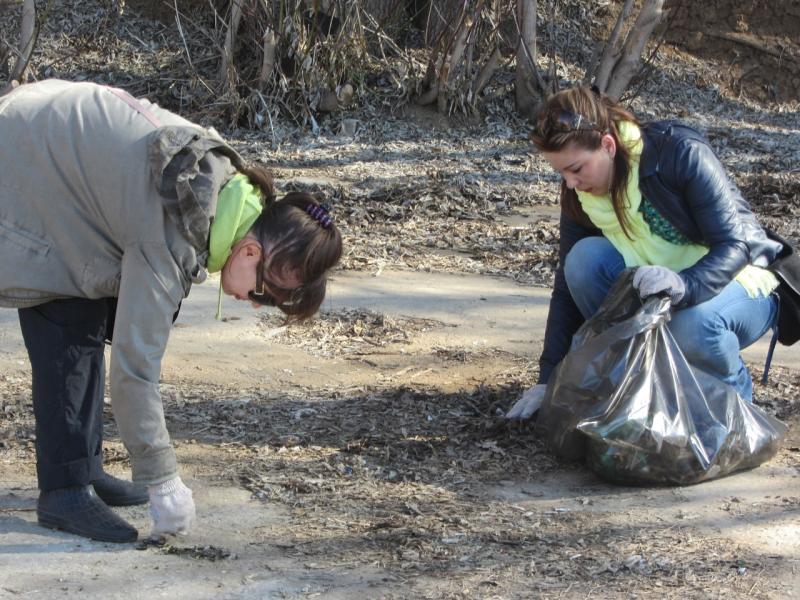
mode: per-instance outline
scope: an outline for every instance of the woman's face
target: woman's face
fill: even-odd
[[[609,192],[613,171],[613,161],[616,151],[616,145],[613,137],[606,133],[602,138],[600,147],[595,150],[588,150],[573,143],[556,152],[543,152],[544,157],[554,169],[561,174],[568,188],[596,195],[603,195]]]
[[[256,289],[257,273],[261,259],[262,245],[252,236],[247,236],[232,246],[231,254],[222,269],[221,276],[221,284],[224,293],[239,300],[250,301],[249,294]],[[302,284],[296,272],[288,271],[282,271],[274,266],[265,273],[264,283],[268,292],[278,289],[291,290],[298,287]],[[277,293],[274,298],[280,303],[287,301],[289,295]],[[250,302],[256,307],[261,305]]]

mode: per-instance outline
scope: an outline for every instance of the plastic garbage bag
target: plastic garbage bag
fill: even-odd
[[[585,458],[588,466],[603,478],[620,483],[690,484],[722,476],[738,470],[755,467],[775,456],[787,426],[757,407],[745,401],[728,385],[688,363],[667,327],[671,312],[669,298],[653,296],[643,302],[631,285],[634,269],[628,269],[620,276],[597,313],[576,332],[569,352],[552,374],[537,422],[537,429],[558,456],[574,460]]]

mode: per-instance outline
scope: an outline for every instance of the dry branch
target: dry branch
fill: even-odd
[[[648,40],[653,31],[663,18],[664,14],[663,8],[664,0],[647,0],[643,6],[633,26],[629,32],[622,50],[622,55],[615,65],[608,84],[604,91],[610,96],[618,99],[625,90],[638,70],[641,63],[641,55]]]
[[[418,105],[425,105],[436,101],[438,112],[447,113],[452,111],[475,112],[480,94],[499,67],[502,57],[500,46],[498,9],[494,3],[478,0],[471,8],[466,1],[463,5],[461,15],[452,26],[442,31],[430,53],[421,87],[422,91],[415,100]]]
[[[614,67],[623,49],[619,45],[619,39],[625,22],[628,18],[633,7],[633,0],[626,0],[621,10],[614,27],[600,54],[599,66],[597,68],[596,73],[592,72],[595,68],[594,59],[590,65],[590,69],[587,73],[587,80],[594,79],[594,83],[600,90],[605,90]],[[599,49],[602,44],[598,44]]]
[[[464,14],[462,18],[459,26],[453,39],[452,48],[449,56],[445,61],[440,76],[438,85],[437,106],[440,113],[447,113],[448,96],[453,86],[454,77],[462,60],[466,46],[467,39],[472,27],[472,22],[470,15]],[[480,11],[482,0],[476,9],[476,12]]]
[[[546,87],[536,63],[537,55],[537,0],[518,0],[517,11],[514,17],[518,35],[516,76],[515,81],[515,97],[517,110],[523,114],[531,114],[534,108],[539,102],[540,93],[543,93]]]
[[[231,5],[231,14],[228,25],[219,74],[220,87],[223,93],[229,89],[234,81],[235,76],[235,72],[233,68],[233,58],[236,39],[242,15],[242,3],[247,0],[232,0]]]
[[[38,32],[38,28],[36,20],[36,9],[34,0],[25,0],[22,10],[20,30],[19,47],[17,50],[17,59],[9,77],[10,82],[17,81],[21,83],[32,54]]]
[[[263,91],[275,67],[275,57],[277,40],[274,32],[271,28],[267,27],[262,38],[262,49],[263,55],[262,60],[262,64],[259,76],[259,90]]]
[[[474,104],[481,92],[488,83],[498,67],[502,58],[502,54],[498,48],[495,48],[490,57],[484,65],[473,84],[471,97],[474,107]]]
[[[709,31],[704,34],[712,37],[740,44],[780,59],[789,59],[793,61],[797,61],[798,57],[793,55],[791,52],[787,52],[782,49],[778,50],[746,35],[732,32],[717,32]]]
[[[453,81],[457,68],[461,62],[466,48],[467,37],[470,32],[472,25],[471,19],[467,15],[461,25],[460,29],[453,45],[453,49],[450,55],[446,70],[441,74],[445,84],[450,85]]]

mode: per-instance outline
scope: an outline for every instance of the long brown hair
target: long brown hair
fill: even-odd
[[[277,200],[274,189],[272,177],[266,169],[256,164],[240,170],[256,186],[261,190],[264,207],[261,214],[255,222],[251,230],[263,247],[272,244],[270,262],[279,266],[281,270],[295,271],[303,282],[289,303],[277,307],[286,314],[289,322],[306,320],[315,314],[324,299],[327,281],[327,273],[340,260],[342,253],[342,239],[338,227],[332,222],[326,226],[309,214],[309,207],[319,207],[317,200],[309,194],[301,192],[292,192]]]
[[[539,113],[536,127],[530,139],[541,152],[558,152],[573,144],[579,148],[593,151],[600,148],[603,134],[611,135],[616,144],[610,188],[613,209],[624,232],[629,237],[628,224],[624,211],[627,198],[627,183],[631,166],[630,161],[630,152],[620,138],[618,124],[624,120],[638,125],[639,121],[634,114],[620,105],[608,96],[588,87],[578,86],[558,92],[549,98]],[[564,212],[572,219],[585,224],[591,224],[582,209],[575,190],[567,188],[566,182],[562,180],[561,189],[561,201]],[[572,122],[573,126],[565,125],[564,120]]]

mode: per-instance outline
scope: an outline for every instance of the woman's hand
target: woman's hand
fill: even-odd
[[[632,283],[642,299],[663,292],[669,295],[673,306],[679,303],[685,293],[685,285],[683,279],[675,272],[665,267],[657,266],[642,266],[637,269],[634,275]]]
[[[195,507],[191,490],[185,486],[178,475],[172,479],[154,486],[147,487],[150,498],[150,511],[153,521],[152,534],[181,534],[186,533],[195,520]]]
[[[524,392],[520,398],[505,415],[507,419],[519,419],[521,420],[530,418],[540,407],[544,398],[546,389],[546,384],[537,384]]]

